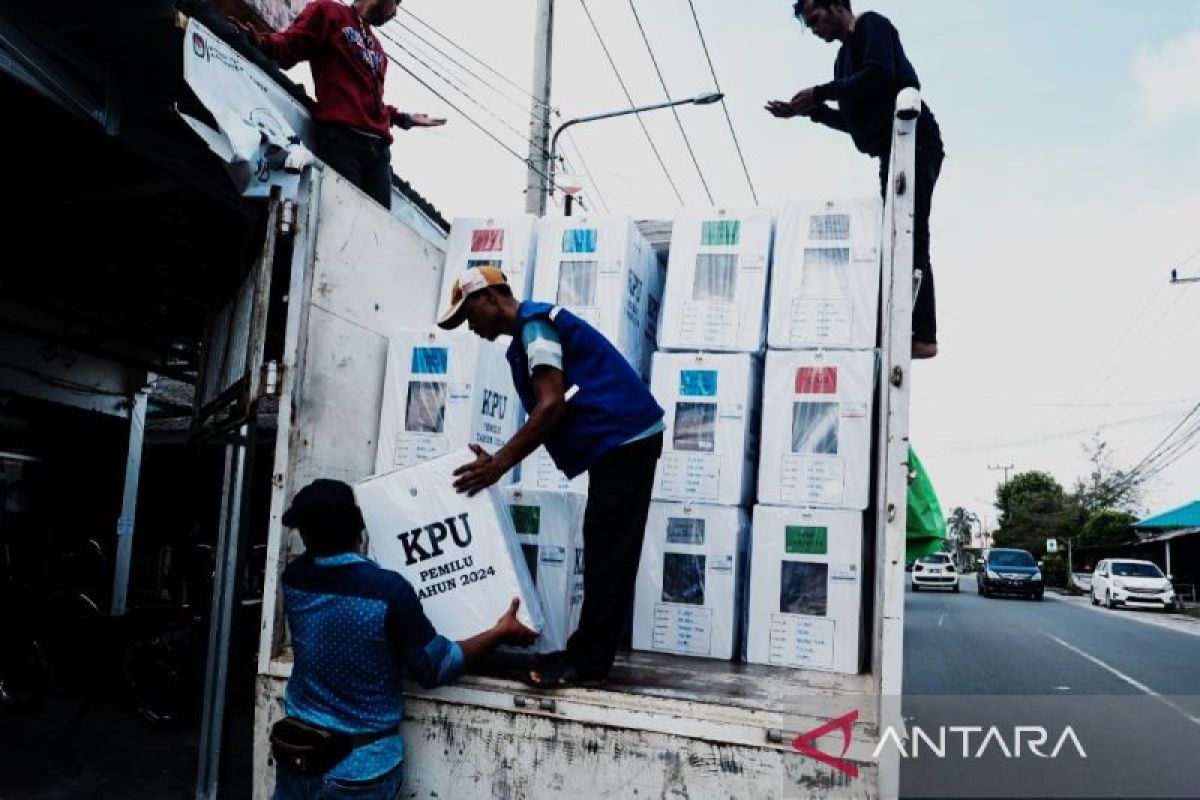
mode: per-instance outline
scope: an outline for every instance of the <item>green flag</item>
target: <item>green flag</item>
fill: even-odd
[[[940,504],[929,477],[910,444],[909,451],[910,475],[915,476],[907,486],[906,560],[910,561],[931,553],[939,552],[946,535],[946,523]]]

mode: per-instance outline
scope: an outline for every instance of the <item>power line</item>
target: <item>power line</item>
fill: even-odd
[[[611,213],[608,205],[601,192],[599,187],[582,152],[575,140],[570,129],[566,133],[567,142],[572,146],[591,185],[593,192],[604,209],[605,213]]]
[[[631,108],[635,106],[634,100],[625,83],[590,10],[585,0],[579,0],[592,28],[626,98]],[[683,198],[646,126],[641,114],[637,112],[635,115],[651,149],[678,200],[681,205],[685,205]]]
[[[469,58],[491,73],[528,97],[535,103],[544,107],[557,114],[557,110],[545,103],[515,81],[497,70],[454,41],[406,8],[400,5],[399,10],[403,12],[429,30],[438,37],[463,53]]]
[[[741,146],[725,99],[722,96],[721,105],[746,179],[755,204],[759,202]],[[721,93],[720,84],[693,1],[688,0],[689,7],[698,33],[716,90]]]
[[[671,110],[685,144],[710,204],[716,204],[691,142],[684,127],[677,107],[672,106]],[[673,100],[649,39],[633,0],[629,0],[630,8],[665,95],[667,101]]]
[[[426,80],[385,50],[388,59],[415,80],[427,90],[460,115],[489,138],[522,163],[530,166],[527,158],[519,153],[504,142],[491,131],[469,115],[458,105],[432,86]],[[533,167],[534,171],[549,182],[550,178],[543,172]]]

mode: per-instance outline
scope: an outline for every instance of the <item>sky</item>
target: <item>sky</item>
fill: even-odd
[[[941,127],[948,155],[933,201],[932,250],[939,309],[940,356],[914,366],[911,436],[947,511],[961,504],[995,527],[994,491],[1004,466],[1049,472],[1068,488],[1088,470],[1084,446],[1097,432],[1109,445],[1115,467],[1136,465],[1200,400],[1200,283],[1171,286],[1168,272],[1200,276],[1200,0],[1058,0],[1052,3],[1013,4],[952,0],[879,0],[855,3],[855,11],[876,10],[893,20]],[[789,0],[694,0],[758,199],[765,206],[816,195],[870,196],[877,191],[876,164],[855,151],[848,138],[803,120],[776,121],[762,109],[765,102],[830,79],[835,51],[792,20]],[[530,98],[435,36],[420,19],[523,88],[531,84],[535,0],[408,0],[387,31],[413,54],[387,41],[389,51],[515,151],[526,154]],[[397,133],[392,165],[448,217],[512,215],[524,211],[525,166],[393,64],[388,75],[388,98],[400,108],[449,118],[445,128]],[[556,0],[552,104],[564,119],[628,106],[583,11],[587,4],[637,105],[665,98],[627,0]],[[591,207],[637,218],[671,218],[681,205],[633,117],[580,125],[564,149],[579,174],[581,153],[595,180],[584,180],[583,196]],[[673,98],[688,97],[715,89],[686,0],[634,0]],[[720,106],[682,106],[679,114],[718,207],[755,205]],[[642,116],[687,207],[710,206],[671,111]],[[1154,513],[1200,497],[1200,446],[1149,483],[1142,507]],[[505,94],[466,74],[415,36],[414,31],[456,58]]]

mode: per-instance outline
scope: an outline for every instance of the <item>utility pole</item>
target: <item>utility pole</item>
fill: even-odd
[[[1179,278],[1177,269],[1172,269],[1170,276],[1170,284],[1177,284],[1200,283],[1200,276]]]
[[[1008,483],[1008,472],[1016,467],[1011,463],[1007,465],[988,465],[988,471],[1004,471],[1004,483]]]
[[[549,139],[551,127],[551,83],[554,0],[538,0],[535,21],[534,56],[528,165],[526,193],[526,212],[539,216],[545,216],[547,195],[554,188],[546,184],[551,173],[550,166]]]

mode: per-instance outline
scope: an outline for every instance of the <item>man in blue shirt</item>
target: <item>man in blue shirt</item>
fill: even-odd
[[[663,448],[664,412],[630,364],[602,334],[565,309],[549,304],[516,300],[501,270],[491,267],[465,269],[452,289],[449,310],[438,320],[441,327],[453,330],[465,321],[474,333],[491,341],[504,334],[514,337],[507,354],[515,387],[529,418],[504,447],[492,455],[473,444],[477,459],[457,470],[455,488],[471,495],[491,485],[542,444],[569,479],[587,471],[590,484],[584,521],[584,596],[579,625],[564,652],[543,658],[542,669],[530,673],[530,682],[547,688],[604,682],[628,627],[656,464]]]
[[[398,730],[403,714],[402,672],[428,689],[454,681],[468,664],[502,643],[529,644],[537,635],[516,620],[517,599],[492,629],[457,643],[438,635],[425,615],[408,580],[358,554],[364,524],[350,485],[322,478],[300,490],[281,520],[285,526],[299,529],[306,552],[286,567],[283,576],[284,603],[295,659],[284,699],[288,716],[325,730],[352,735],[355,746],[349,755],[321,775],[300,774],[281,761],[277,764],[275,800],[310,800],[329,797],[397,798],[403,779],[404,744]]]
[[[860,152],[879,159],[880,191],[884,190],[888,175],[893,121],[897,94],[904,88],[921,88],[919,79],[900,42],[898,31],[886,17],[869,11],[856,16],[852,10],[852,0],[796,0],[793,9],[796,18],[824,42],[842,42],[835,61],[834,81],[801,90],[789,101],[770,101],[766,109],[777,118],[801,116],[849,135]],[[929,107],[923,103],[916,131],[917,146],[914,205],[914,267],[922,271],[922,281],[913,307],[912,358],[931,358],[938,354],[935,299],[931,261],[929,219],[933,192],[945,156],[940,129]],[[827,105],[828,100],[838,103],[836,109]]]

